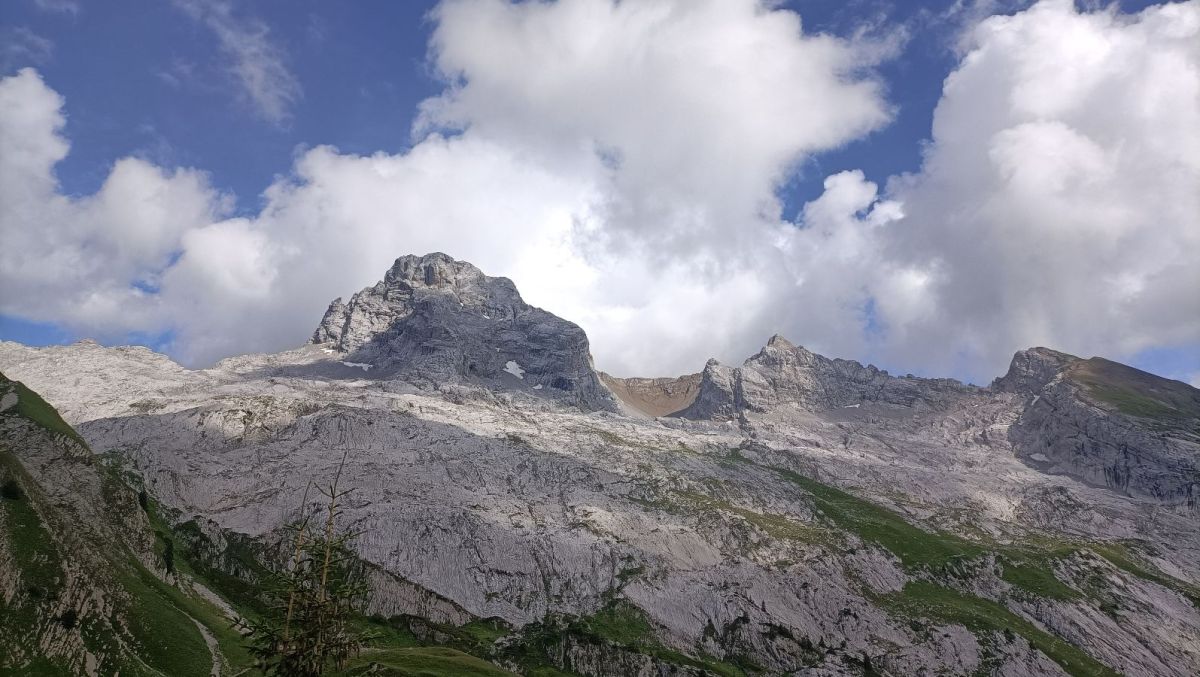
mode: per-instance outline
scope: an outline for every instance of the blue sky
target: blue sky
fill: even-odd
[[[161,168],[188,167],[204,172],[210,191],[228,202],[220,217],[257,219],[268,202],[262,192],[282,177],[295,176],[297,159],[316,146],[333,145],[343,156],[406,155],[426,137],[413,131],[421,102],[443,93],[447,86],[428,44],[438,25],[431,2],[329,2],[265,0],[225,6],[212,2],[25,2],[7,3],[0,24],[9,47],[2,55],[3,77],[30,66],[64,101],[65,126],[58,132],[70,142],[70,153],[54,167],[61,194],[80,200],[99,192],[118,159],[133,156]],[[943,97],[943,81],[963,59],[955,41],[991,8],[1016,13],[1025,5],[816,0],[796,0],[777,8],[799,13],[806,35],[823,34],[874,45],[863,49],[887,52],[864,67],[877,84],[889,119],[843,139],[795,152],[776,192],[783,219],[804,230],[805,205],[827,194],[826,178],[851,169],[879,187],[879,199],[891,197],[889,178],[922,171],[922,154],[930,143],[934,109]],[[168,321],[90,331],[88,322],[10,312],[0,316],[0,338],[36,345],[65,342],[96,334],[106,342],[136,342],[172,352],[190,334]],[[962,348],[960,361],[929,359],[868,341],[849,346],[835,334],[804,336],[814,318],[783,327],[786,333],[834,354],[877,362],[898,372],[946,372],[980,381],[980,374],[962,365],[977,358],[975,350]],[[268,45],[286,77],[275,93],[278,110],[268,110],[238,86],[216,24],[223,21]],[[1114,356],[1151,371],[1187,380],[1200,374],[1196,336],[1184,328],[1159,344],[1118,337],[1106,345],[1123,346]],[[728,359],[754,342],[733,338],[703,351]],[[860,304],[868,315],[861,335],[877,333],[876,298]],[[1116,5],[1122,13],[1136,13],[1154,3],[1125,1]],[[628,370],[652,358],[613,358]],[[247,340],[244,349],[279,348],[267,342]],[[158,284],[139,278],[128,283],[155,292]],[[206,359],[237,350],[225,345]],[[177,247],[165,267],[173,265],[183,248]],[[442,133],[453,136],[459,132],[443,124]],[[376,279],[383,270],[374,270],[363,279]],[[862,218],[871,203],[854,212]],[[484,128],[476,111],[473,125]]]
[[[237,196],[240,209],[255,210],[259,195],[274,175],[289,171],[295,148],[327,143],[350,153],[398,152],[412,145],[411,128],[419,103],[443,89],[426,60],[433,1],[332,3],[310,0],[241,2],[236,15],[264,21],[304,91],[280,125],[265,121],[230,96],[213,35],[169,2],[117,0],[99,7],[80,2],[78,11],[47,11],[31,0],[10,5],[3,16],[4,27],[23,27],[54,43],[48,54],[10,56],[4,66],[7,75],[24,66],[35,66],[70,105],[66,134],[73,142],[71,153],[57,168],[65,192],[83,195],[97,190],[115,159],[133,153],[163,164],[199,167],[211,173],[215,184]],[[920,31],[906,47],[903,58],[886,62],[881,69],[898,114],[891,124],[868,137],[808,160],[783,193],[792,209],[819,195],[825,174],[858,167],[877,179],[916,169],[943,79],[954,64],[949,32],[955,27],[926,17],[951,7],[953,0],[916,3],[870,1],[800,0],[783,4],[800,12],[806,30],[850,36],[867,21],[887,20]],[[1144,6],[1151,3],[1124,2],[1122,6]]]

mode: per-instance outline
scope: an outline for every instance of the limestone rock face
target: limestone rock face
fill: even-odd
[[[1009,433],[1017,454],[1029,464],[1046,472],[1065,474],[1118,491],[1196,509],[1200,503],[1200,391],[1185,384],[1165,379],[1101,358],[1083,359],[1039,348],[1017,353],[1008,374],[995,382],[992,388],[1017,392],[1031,399]]]
[[[1128,675],[1194,675],[1200,659],[1200,534],[1186,484],[1197,454],[1189,444],[1195,390],[1104,361],[1033,349],[989,389],[948,380],[898,377],[856,362],[826,358],[777,338],[737,368],[710,361],[700,374],[670,379],[600,379],[587,358],[587,339],[578,327],[523,304],[512,284],[442,255],[400,258],[381,283],[331,305],[309,345],[279,354],[232,357],[207,370],[189,370],[145,349],[103,348],[92,343],[36,348],[0,341],[0,370],[40,390],[91,447],[137,477],[160,506],[233,542],[261,542],[295,512],[309,482],[339,476],[353,490],[342,507],[347,521],[363,531],[353,548],[372,573],[371,613],[456,624],[495,617],[526,628],[626,608],[660,650],[650,653],[562,634],[551,648],[584,675],[688,674],[662,663],[671,652],[761,666],[765,674],[859,675],[869,661],[879,673],[1045,675],[1102,670],[1082,658]],[[1052,635],[1085,653],[1064,659],[1039,650]],[[982,608],[999,626],[962,626],[962,608]]]
[[[702,373],[698,396],[693,404],[678,415],[694,419],[731,419],[746,411],[765,412],[789,408],[815,412],[874,403],[911,408],[940,407],[977,389],[949,379],[927,379],[891,376],[885,371],[850,360],[830,359],[794,345],[776,334],[759,353],[751,357],[739,368],[729,368],[711,359]]]
[[[679,417],[701,420],[733,420],[745,406],[742,387],[742,370],[724,365],[711,358],[706,364],[702,372],[696,398],[687,408],[678,413]]]
[[[439,623],[498,617],[520,626],[558,614],[588,616],[616,598],[641,610],[658,641],[673,651],[734,659],[743,655],[773,674],[860,674],[863,655],[889,674],[970,674],[987,665],[998,674],[1059,675],[1059,666],[1017,635],[973,631],[947,620],[898,616],[877,601],[899,595],[916,581],[933,580],[1007,607],[1127,675],[1186,675],[1200,658],[1200,613],[1171,581],[1200,582],[1200,538],[1193,517],[1061,475],[1045,474],[1016,458],[1006,432],[1027,406],[1024,397],[977,388],[936,407],[904,407],[880,399],[826,411],[738,407],[738,424],[550,407],[533,398],[503,398],[484,383],[464,382],[453,390],[403,388],[350,366],[335,371],[322,347],[226,360],[212,369],[195,371],[170,366],[169,360],[84,344],[38,349],[0,342],[0,368],[28,382],[53,389],[81,435],[139,477],[157,503],[235,540],[268,538],[295,509],[310,480],[328,481],[346,453],[342,482],[355,489],[344,505],[346,520],[364,531],[354,549],[373,571],[370,613],[415,614]],[[1098,598],[1049,599],[1011,588],[993,555],[971,558],[954,577],[907,565],[878,543],[879,525],[860,530],[834,518],[847,499],[828,496],[835,486],[919,526],[937,549],[942,532],[986,535],[986,544],[1034,533],[1081,547],[1100,542],[1136,543],[1142,565],[1170,573],[1154,581],[1136,578],[1093,556],[1070,571],[1050,561],[1044,575],[1083,592],[1102,584]],[[593,675],[623,675],[658,669],[643,656],[586,653],[567,636],[563,649]],[[702,378],[712,394],[747,389],[742,370],[710,364]],[[99,395],[63,387],[76,373],[84,384],[135,365],[145,365]]]
[[[372,377],[384,378],[398,376],[442,382],[465,380],[502,382],[511,387],[521,387],[589,409],[614,409],[614,400],[593,369],[587,336],[579,326],[525,303],[510,279],[489,277],[474,266],[437,252],[419,257],[410,255],[397,259],[380,282],[355,294],[347,304],[339,298],[332,302],[310,341],[329,346],[345,355],[345,362],[370,368]]]
[[[1080,359],[1076,356],[1042,347],[1037,347],[1017,352],[1014,356],[1007,373],[994,381],[991,387],[996,390],[1027,395],[1037,395],[1052,381],[1059,377],[1064,368]]]

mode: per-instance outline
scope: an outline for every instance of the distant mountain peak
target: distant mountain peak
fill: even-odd
[[[948,379],[896,378],[872,365],[863,365],[855,361],[828,358],[797,345],[777,334],[770,338],[764,348],[737,368],[725,366],[711,359],[701,374],[696,400],[677,415],[697,419],[730,419],[750,410],[761,412],[782,408],[795,408],[812,412],[876,402],[891,406],[939,406],[955,396],[973,391],[973,387]]]
[[[796,346],[787,340],[786,338],[779,334],[775,334],[771,336],[766,345],[767,348],[772,348],[788,350],[795,350]]]

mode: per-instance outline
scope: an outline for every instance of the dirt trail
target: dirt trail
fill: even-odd
[[[221,677],[221,667],[223,662],[217,639],[211,633],[200,621],[189,615],[188,617],[196,626],[202,635],[210,651],[212,662],[210,673],[211,677]]]

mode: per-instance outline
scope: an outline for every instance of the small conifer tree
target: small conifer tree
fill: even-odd
[[[360,563],[349,546],[358,533],[340,529],[341,501],[351,490],[340,490],[339,483],[346,456],[344,455],[331,485],[316,488],[327,499],[323,514],[308,513],[307,503],[311,482],[306,490],[299,518],[284,527],[291,553],[287,565],[274,573],[266,583],[266,595],[274,617],[257,622],[242,620],[238,624],[249,631],[252,653],[264,674],[306,677],[321,675],[330,669],[343,669],[360,650],[366,638],[354,625],[354,619],[366,596],[367,590]]]

